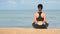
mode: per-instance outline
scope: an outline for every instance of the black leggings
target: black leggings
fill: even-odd
[[[49,24],[45,24],[39,25],[34,23],[31,25],[35,28],[40,29],[47,29],[48,25]]]

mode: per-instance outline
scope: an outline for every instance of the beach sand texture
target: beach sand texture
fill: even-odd
[[[0,28],[0,34],[60,34],[60,29],[40,29],[28,28]]]

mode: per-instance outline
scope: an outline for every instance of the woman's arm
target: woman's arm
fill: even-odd
[[[46,20],[46,14],[44,12],[44,21],[48,26],[48,22]]]

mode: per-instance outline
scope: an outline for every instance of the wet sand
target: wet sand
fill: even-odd
[[[40,29],[28,28],[0,28],[0,34],[60,34],[60,29]]]

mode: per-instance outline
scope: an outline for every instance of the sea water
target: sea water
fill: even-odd
[[[33,28],[32,25],[32,21],[34,20],[33,16],[35,12],[38,12],[34,10],[0,10],[0,28]],[[60,10],[44,10],[44,11],[46,14],[46,20],[47,20],[49,24],[48,28],[60,28]]]

